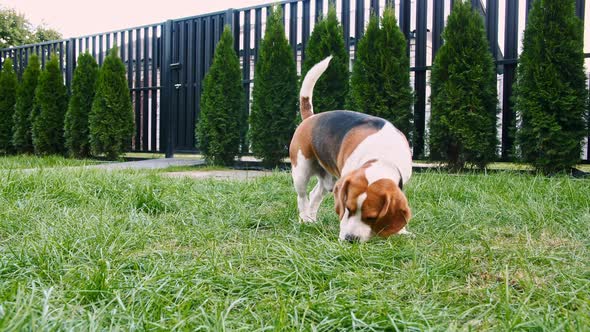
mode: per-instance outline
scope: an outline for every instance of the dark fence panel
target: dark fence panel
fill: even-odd
[[[202,81],[211,64],[216,45],[226,23],[231,26],[234,37],[234,48],[239,55],[242,66],[243,84],[246,96],[244,111],[249,113],[254,72],[271,4],[257,6],[190,17],[117,31],[0,50],[0,69],[5,58],[12,58],[17,73],[20,78],[31,54],[38,54],[43,67],[52,56],[58,56],[66,84],[70,87],[78,55],[88,51],[101,65],[109,49],[116,45],[125,64],[135,115],[135,130],[131,151],[146,152],[165,152],[168,157],[175,152],[196,152],[194,130],[199,115]],[[432,62],[443,42],[441,35],[446,17],[452,9],[454,0],[289,0],[278,3],[283,11],[283,23],[300,73],[305,57],[305,47],[316,23],[326,12],[329,6],[335,7],[343,29],[344,41],[350,52],[352,66],[358,39],[362,37],[371,14],[382,14],[385,5],[394,7],[401,30],[407,38],[408,51],[411,61],[411,75],[416,97],[414,108],[415,131],[413,135],[414,158],[428,156],[426,144],[430,114],[428,78]],[[514,136],[510,129],[515,120],[511,99],[521,35],[533,0],[505,1],[504,17],[500,17],[500,0],[471,0],[472,6],[484,16],[491,51],[497,63],[500,114],[498,119],[500,135],[499,158],[510,161],[514,143]],[[585,18],[585,0],[576,0],[576,13],[581,19]],[[586,145],[585,160],[590,161],[590,152]],[[524,10],[523,19],[519,14],[519,10]]]

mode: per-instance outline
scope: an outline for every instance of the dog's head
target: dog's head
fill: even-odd
[[[386,237],[400,231],[411,218],[411,211],[404,193],[393,180],[385,178],[379,179],[369,184],[365,173],[367,166],[356,170],[339,179],[334,188],[335,209],[340,219],[340,240],[365,242],[374,236]]]

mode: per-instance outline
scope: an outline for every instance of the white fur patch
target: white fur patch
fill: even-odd
[[[339,240],[346,240],[346,236],[350,236],[358,238],[360,242],[364,242],[370,239],[372,232],[371,228],[361,220],[362,212],[361,208],[363,204],[367,197],[367,193],[362,193],[357,199],[357,209],[354,215],[350,216],[348,209],[345,209],[345,212],[340,224]]]
[[[343,176],[360,167],[365,163],[373,159],[378,159],[365,172],[369,185],[382,178],[391,179],[398,184],[401,175],[403,183],[407,183],[411,176],[412,172],[412,161],[411,152],[406,139],[402,133],[391,124],[388,121],[383,128],[377,132],[365,138],[357,147],[345,162],[342,172]]]

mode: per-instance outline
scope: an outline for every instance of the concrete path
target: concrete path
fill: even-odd
[[[210,171],[196,171],[174,172],[164,173],[162,174],[169,177],[178,178],[182,178],[186,177],[189,178],[202,179],[209,178],[220,179],[243,180],[248,180],[253,179],[258,177],[267,176],[273,174],[273,172],[267,171],[239,170],[214,170]]]
[[[203,165],[205,164],[204,160],[196,159],[163,158],[159,159],[153,159],[127,162],[111,163],[93,165],[85,166],[86,168],[101,169],[111,170],[132,169],[160,169],[167,168],[173,166],[192,166]]]

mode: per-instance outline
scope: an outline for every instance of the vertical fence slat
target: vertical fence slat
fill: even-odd
[[[133,75],[132,77],[133,71],[133,30],[128,30],[127,33],[127,77],[128,81],[129,89],[133,89]]]
[[[303,17],[302,18],[302,36],[301,49],[302,47],[301,54],[301,63],[304,63],[305,59],[305,51],[310,35],[310,30],[311,0],[303,0],[302,5],[303,5],[302,12]]]
[[[141,93],[142,101],[143,102],[142,111],[143,122],[142,129],[142,150],[147,151],[149,142],[149,118],[148,101],[149,89],[148,91],[149,83],[149,28],[145,26],[143,37],[143,55],[142,59],[143,65],[143,75],[142,79],[143,83],[143,89]]]
[[[250,67],[250,33],[251,11],[247,9],[244,13],[243,36],[242,65],[242,71],[243,85],[245,97],[245,104],[242,111],[244,112],[243,118],[247,118],[249,116],[250,104],[250,88],[251,84]],[[244,131],[240,131],[240,141],[243,145],[242,146],[242,152],[247,152],[248,149],[245,142],[246,142],[247,138],[243,136]],[[269,7],[267,7],[266,12],[267,18],[271,15],[272,9]],[[283,16],[284,18],[284,11]]]
[[[498,59],[498,0],[486,0],[486,27],[487,35],[490,46],[490,50],[495,61]]]
[[[298,3],[297,2],[293,2],[291,3],[290,4],[290,8],[289,31],[289,43],[290,43],[295,59],[297,56],[297,7]]]
[[[195,89],[197,93],[196,96],[196,103],[201,111],[200,103],[201,99],[202,86],[202,82],[204,70],[204,61],[203,57],[204,45],[204,39],[203,18],[196,19],[196,31],[195,29],[196,37],[195,41],[196,47],[196,59],[195,69],[196,85]]]
[[[426,38],[427,12],[427,0],[417,0],[416,21],[416,43],[415,64],[416,68],[415,75],[415,80],[416,100],[414,110],[414,119],[415,133],[413,141],[413,152],[414,158],[422,158],[424,151],[425,114],[426,96]]]
[[[433,17],[432,45],[432,57],[433,62],[439,49],[442,45],[442,38],[441,34],[444,28],[444,0],[434,0]]]
[[[410,36],[411,14],[411,0],[401,0],[400,5],[400,16],[399,21],[400,29],[406,38],[407,42],[407,55],[410,56]]]
[[[196,51],[195,20],[190,20],[187,24],[188,31],[187,32],[187,41],[188,43],[186,65],[186,75],[187,73],[186,82],[187,108],[187,122],[193,126],[196,124],[200,111],[200,105],[195,103],[196,98],[195,87],[195,82],[197,78],[195,76],[195,63]],[[191,130],[191,135],[194,136],[194,130]],[[194,141],[194,139],[190,141]]]
[[[103,35],[100,35],[98,39],[98,46],[99,66],[102,66],[104,59],[103,41]]]
[[[370,13],[378,18],[379,18],[380,12],[379,7],[379,0],[370,0]]]
[[[188,148],[191,143],[190,135],[192,136],[191,130],[186,130],[189,124],[187,122],[187,112],[179,111],[176,116],[178,120],[177,124],[178,128],[177,146],[181,147],[184,149]],[[186,57],[187,45],[187,25],[184,21],[179,23],[178,44],[178,63],[185,67],[187,61]],[[178,110],[187,110],[186,89],[187,82],[186,77],[186,71],[181,66],[181,70],[177,70],[178,74],[178,80],[179,88],[177,88],[178,102]]]
[[[207,17],[203,19],[205,26],[205,34],[204,38],[205,40],[204,69],[204,73],[205,75],[208,71],[211,64],[212,54],[213,50],[212,49],[213,40],[212,35],[212,28],[211,17]]]
[[[255,22],[254,29],[255,27],[254,36],[254,67],[258,59],[260,44],[262,36],[262,8],[257,8],[255,11]]]
[[[502,112],[502,131],[501,154],[502,160],[507,160],[510,156],[513,146],[514,139],[512,135],[511,129],[513,125],[514,118],[513,109],[511,101],[513,83],[515,78],[515,73],[516,63],[508,63],[504,65]],[[516,60],[518,44],[518,1],[506,1],[505,22],[506,22],[505,35],[505,51],[504,58],[509,61]]]
[[[364,33],[365,25],[364,0],[356,0],[355,21],[355,53],[359,45],[358,44],[359,40],[361,39]]]
[[[157,143],[157,131],[158,127],[157,123],[158,119],[158,105],[157,101],[158,95],[158,80],[157,82],[158,74],[157,70],[158,66],[158,38],[157,34],[158,30],[158,26],[152,26],[152,36],[151,45],[152,49],[151,56],[151,93],[150,91],[151,99],[151,151],[157,151],[158,148]]]
[[[343,32],[344,41],[347,52],[348,54],[350,51],[350,0],[342,0],[341,4],[342,8],[341,15],[341,21]]]
[[[576,0],[576,5],[575,12],[578,17],[583,21],[585,17],[585,0]]]
[[[134,69],[135,77],[133,86],[135,90],[134,91],[135,100],[134,104],[135,116],[135,131],[134,150],[141,150],[141,108],[141,75],[141,29],[135,29],[135,67]]]
[[[166,158],[171,158],[174,152],[171,134],[171,96],[172,84],[170,72],[170,66],[172,54],[172,37],[173,21],[168,19],[163,27],[162,34],[163,39],[162,44],[161,78],[161,82],[162,87],[160,99],[160,149],[165,152]],[[131,39],[129,39],[129,44],[131,44]]]
[[[106,43],[105,53],[106,53],[110,52],[111,46],[111,35],[110,33],[105,35]]]
[[[316,0],[315,7],[315,15],[314,22],[316,22],[316,23],[322,18],[323,14],[323,0]]]

